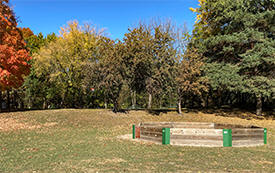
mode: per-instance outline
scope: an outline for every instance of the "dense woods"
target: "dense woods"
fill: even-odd
[[[180,115],[182,107],[199,109],[204,108],[222,108],[220,107],[251,109],[258,115],[262,115],[262,109],[274,112],[275,105],[275,0],[257,0],[251,1],[241,0],[234,3],[229,0],[200,0],[200,7],[191,10],[197,13],[197,20],[192,35],[182,26],[175,25],[171,20],[162,20],[156,19],[146,22],[141,22],[134,27],[130,27],[122,40],[113,40],[107,37],[105,31],[88,24],[80,25],[77,21],[69,22],[66,27],[61,28],[59,35],[51,34],[44,36],[40,33],[35,36],[29,28],[17,28],[15,16],[8,6],[8,0],[0,3],[0,87],[1,91],[0,100],[2,109],[41,109],[64,108],[112,108],[115,113],[126,108],[140,109],[167,108],[177,108]]]

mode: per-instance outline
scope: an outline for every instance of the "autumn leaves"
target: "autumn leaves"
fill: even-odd
[[[120,111],[120,105],[119,98],[123,89],[127,88],[130,92],[139,94],[144,93],[148,94],[148,99],[147,108],[152,109],[152,97],[158,96],[161,97],[166,94],[172,93],[176,93],[175,87],[179,86],[181,83],[176,84],[176,75],[182,58],[180,54],[184,48],[177,44],[178,34],[183,35],[172,25],[170,21],[161,21],[153,23],[141,23],[134,28],[130,28],[128,33],[126,33],[123,41],[113,40],[104,36],[101,31],[98,31],[93,27],[89,25],[80,26],[77,21],[69,23],[67,27],[61,29],[61,37],[41,48],[34,56],[34,67],[38,79],[44,79],[49,84],[57,89],[63,107],[73,107],[79,104],[85,105],[89,98],[88,94],[97,95],[112,105],[114,112]],[[133,98],[132,106],[136,107],[135,98]],[[95,92],[90,93],[90,87],[95,88]],[[137,96],[133,93],[132,98]]]
[[[0,2],[0,58],[0,90],[6,90],[12,88],[17,88],[21,86],[24,81],[24,76],[28,75],[30,66],[29,63],[30,59],[31,59],[25,47],[25,43],[21,34],[17,27],[17,22],[15,17],[12,11],[8,5],[9,0],[5,0]]]

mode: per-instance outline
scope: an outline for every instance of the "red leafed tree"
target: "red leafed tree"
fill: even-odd
[[[9,6],[9,0],[0,0],[0,90],[4,91],[11,88],[18,88],[23,84],[24,80],[24,76],[28,75],[30,71],[30,66],[29,62],[31,58],[26,48],[25,47],[25,43],[23,37],[21,33],[17,27],[17,23],[16,18],[13,12]]]

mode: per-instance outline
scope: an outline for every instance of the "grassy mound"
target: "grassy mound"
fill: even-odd
[[[186,171],[198,171],[221,172],[225,171],[242,172],[275,172],[275,120],[244,119],[237,117],[228,117],[218,116],[214,114],[192,113],[186,113],[183,117],[171,112],[157,116],[149,114],[143,111],[131,111],[127,113],[121,113],[115,114],[107,110],[86,110],[65,109],[61,110],[31,111],[26,112],[4,113],[0,114],[0,172],[98,172],[124,172],[163,172]],[[151,143],[137,143],[125,140],[118,139],[116,136],[131,133],[131,125],[144,121],[182,121],[205,122],[213,122],[226,124],[253,125],[268,128],[268,144],[260,147],[238,148],[212,148],[190,147],[183,147],[156,145]]]

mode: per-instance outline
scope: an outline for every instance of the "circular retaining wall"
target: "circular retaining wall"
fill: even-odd
[[[166,144],[186,146],[194,146],[217,147],[236,147],[255,146],[264,145],[266,142],[266,129],[254,126],[226,125],[222,124],[194,122],[144,122],[137,125],[133,125],[133,138],[137,138],[143,140],[154,142],[162,144]]]

